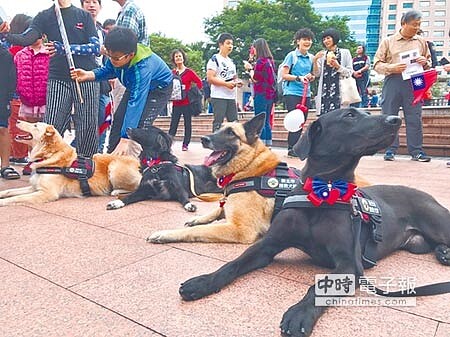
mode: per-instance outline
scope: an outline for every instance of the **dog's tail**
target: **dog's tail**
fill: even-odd
[[[209,202],[218,201],[223,197],[223,194],[221,193],[202,193],[204,194],[197,195],[195,196],[199,199],[203,201]]]

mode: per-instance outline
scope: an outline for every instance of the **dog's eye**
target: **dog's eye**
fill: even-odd
[[[352,118],[355,117],[354,113],[352,112],[348,112],[346,115],[346,117]]]
[[[228,128],[226,132],[228,136],[229,135],[230,136],[234,136],[235,134],[232,128]]]

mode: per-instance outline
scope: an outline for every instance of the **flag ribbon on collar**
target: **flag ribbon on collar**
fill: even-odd
[[[355,184],[342,180],[330,181],[326,181],[316,177],[312,178],[308,177],[305,182],[303,188],[306,192],[310,192],[307,197],[313,205],[317,207],[321,205],[324,201],[331,205],[338,201],[349,202],[349,201],[355,192],[357,187]]]
[[[141,159],[141,162],[142,166],[147,167],[151,167],[157,165],[161,163],[161,159],[159,157],[154,159],[150,157],[151,158],[147,158],[145,157]]]
[[[231,181],[235,175],[236,174],[232,173],[231,174],[224,176],[219,177],[217,180],[217,186],[220,188],[225,188]]]

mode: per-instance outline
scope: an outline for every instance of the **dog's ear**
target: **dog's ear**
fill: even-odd
[[[265,113],[260,113],[245,123],[243,124],[247,141],[250,145],[252,144],[258,139],[264,125],[265,119]]]
[[[295,144],[294,148],[294,152],[298,155],[301,160],[305,160],[308,156],[310,152],[314,139],[319,136],[322,129],[321,123],[319,119],[310,124],[306,132],[304,132],[299,141]]]
[[[54,136],[56,132],[56,130],[53,125],[47,125],[44,133],[42,137],[42,140],[47,143],[51,141]]]
[[[157,141],[157,143],[162,151],[165,151],[170,152],[170,151],[172,144],[172,139],[168,134],[161,130],[158,134]]]

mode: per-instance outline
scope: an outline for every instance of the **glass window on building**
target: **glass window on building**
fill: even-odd
[[[442,10],[438,10],[436,11],[435,12],[435,16],[442,17],[446,15],[446,12]]]
[[[421,23],[421,27],[429,27],[429,21],[422,21]]]
[[[430,2],[428,1],[420,1],[419,4],[420,7],[428,7],[430,6]]]
[[[440,30],[435,30],[437,31],[433,31],[432,36],[435,37],[444,37],[444,31]]]
[[[396,25],[394,24],[388,24],[387,27],[388,30],[395,30]]]
[[[429,11],[422,11],[422,16],[425,17],[429,17],[429,13],[430,15]]]
[[[409,3],[410,2],[406,3],[403,3],[403,8],[406,9],[412,9],[413,7],[413,3]]]
[[[397,9],[397,5],[395,4],[390,4],[389,6],[389,10],[396,10]]]
[[[438,20],[434,22],[434,26],[437,27],[444,27],[445,25],[445,21],[439,20]]]
[[[436,56],[438,57],[442,57],[443,55],[443,51],[436,51]]]
[[[444,0],[436,0],[435,3],[435,5],[440,6],[442,6],[446,5],[446,1]]]
[[[436,47],[443,47],[444,45],[444,41],[438,40],[440,41],[433,41],[433,43],[434,43]]]
[[[395,20],[396,18],[396,14],[389,14],[388,16],[388,20]]]

